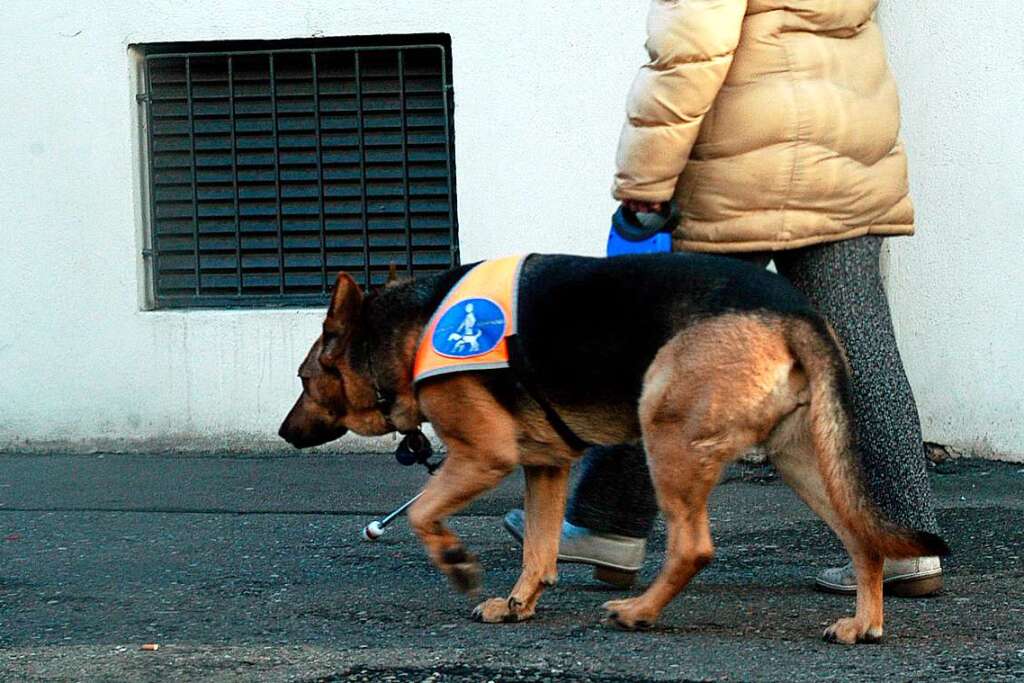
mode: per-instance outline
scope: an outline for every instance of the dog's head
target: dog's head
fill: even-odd
[[[386,434],[395,429],[381,409],[372,378],[356,371],[349,361],[351,341],[358,330],[363,306],[363,293],[353,279],[345,273],[340,272],[320,337],[315,341],[298,371],[303,387],[302,393],[280,427],[279,435],[297,448],[319,445],[341,437],[349,430],[367,436]]]

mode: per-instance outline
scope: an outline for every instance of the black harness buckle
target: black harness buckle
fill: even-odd
[[[429,440],[421,430],[417,429],[404,435],[395,452],[395,457],[399,464],[406,466],[410,466],[418,464],[424,466],[431,475],[441,464],[444,460],[430,461],[434,454],[432,446]]]

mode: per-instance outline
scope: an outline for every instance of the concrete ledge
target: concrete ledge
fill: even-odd
[[[298,451],[271,431],[264,435],[243,434],[173,435],[163,437],[62,439],[58,438],[43,440],[0,436],[0,454],[25,453],[37,454],[58,452],[72,454],[125,453],[151,454],[155,453],[206,454],[226,454],[245,455],[249,454],[278,455],[358,453],[393,453],[401,440],[398,434],[377,437],[361,437],[350,434],[334,442],[317,447]],[[441,444],[428,424],[423,428],[436,450],[441,450]]]

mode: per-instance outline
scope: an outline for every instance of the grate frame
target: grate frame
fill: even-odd
[[[410,276],[444,270],[459,263],[450,39],[443,35],[314,40],[254,44],[250,41],[142,45],[142,91],[136,98],[143,108],[147,214],[145,260],[152,309],[321,307],[328,301],[337,271],[347,270],[363,288],[382,284],[392,263]],[[224,79],[208,78],[211,66],[223,65]],[[294,69],[308,59],[309,77],[295,76]],[[265,84],[253,75],[262,59],[266,64]],[[163,77],[180,66],[184,82]],[[296,126],[305,116],[313,123],[310,129]],[[212,157],[220,171],[203,166]],[[248,130],[269,124],[270,132]],[[174,133],[160,133],[167,121]],[[265,143],[251,153],[246,147]],[[220,148],[207,151],[219,139]]]

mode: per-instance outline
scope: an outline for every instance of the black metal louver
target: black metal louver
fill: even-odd
[[[441,270],[457,263],[453,134],[447,44],[414,43],[231,51],[229,42],[212,50],[150,53],[144,57],[151,229],[150,261],[156,307],[267,306],[319,304],[326,300],[339,269],[347,271],[363,285],[383,283],[391,263],[412,275]]]

